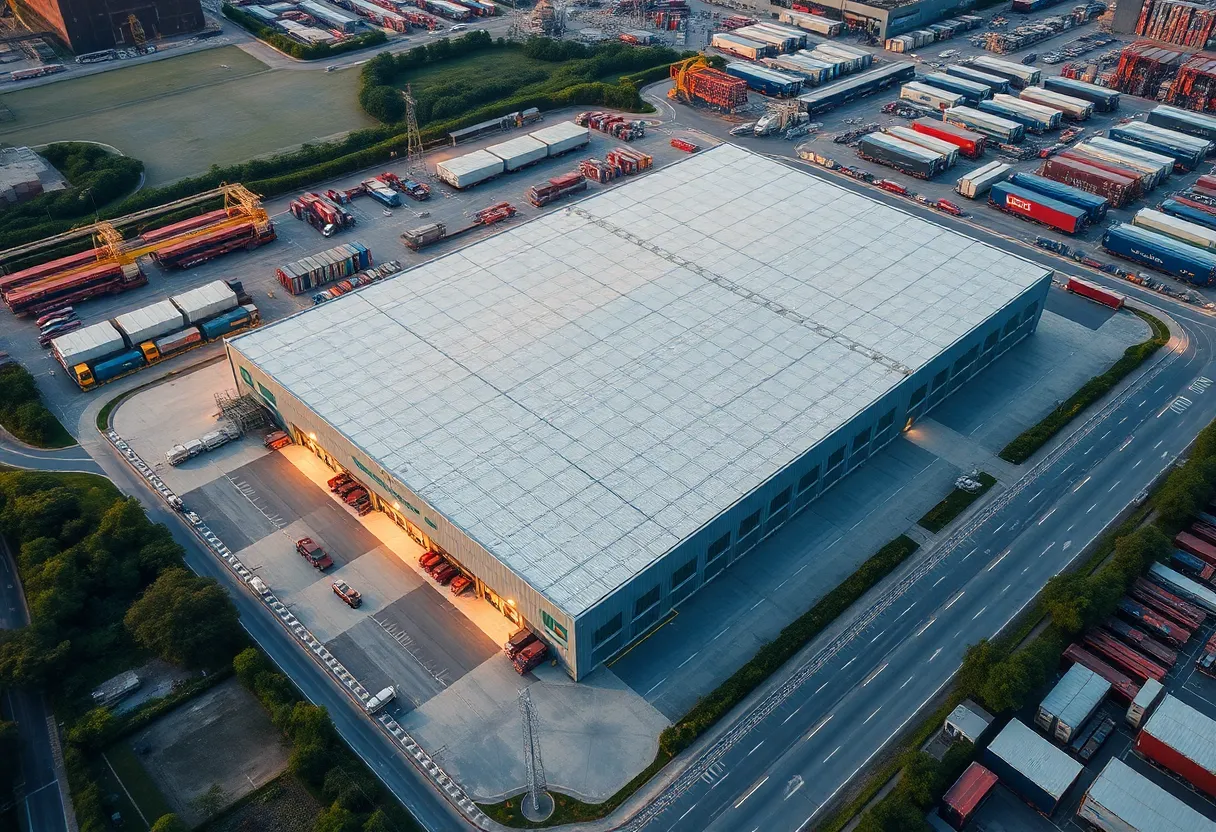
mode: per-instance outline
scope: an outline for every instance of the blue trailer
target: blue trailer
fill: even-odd
[[[1162,105],[1149,112],[1147,119],[1148,123],[1156,126],[1197,137],[1207,141],[1216,141],[1216,118],[1209,115]]]
[[[97,383],[104,383],[132,370],[143,367],[146,362],[142,352],[138,349],[130,349],[110,358],[100,361],[93,365],[93,376]]]
[[[1008,180],[1022,187],[1085,211],[1089,223],[1096,223],[1105,216],[1109,207],[1109,202],[1106,198],[1054,180],[1034,174],[1016,172]]]
[[[1106,231],[1101,242],[1103,248],[1113,254],[1201,286],[1209,286],[1216,282],[1216,256],[1202,249],[1145,229],[1128,224],[1120,224]]]
[[[247,307],[238,307],[200,324],[199,328],[204,338],[210,341],[235,331],[246,328],[251,324],[254,313]]]
[[[1126,125],[1118,125],[1109,129],[1108,135],[1112,139],[1170,157],[1175,160],[1175,168],[1184,171],[1195,170],[1203,161],[1205,153],[1199,150],[1180,146],[1162,140],[1154,136],[1150,136],[1136,129],[1133,123]]]
[[[754,89],[763,94],[778,97],[786,97],[797,95],[801,90],[803,78],[760,67],[737,62],[727,63],[725,70],[727,74],[745,80],[750,88]]]
[[[1014,109],[998,102],[985,100],[980,102],[977,109],[1022,124],[1029,133],[1042,134],[1052,129],[1052,125],[1046,120],[1038,117],[1028,112]]]
[[[965,80],[985,85],[991,88],[994,93],[1008,93],[1010,89],[1009,79],[959,64],[950,64],[945,69],[946,74]]]
[[[961,95],[969,106],[975,106],[980,102],[991,98],[993,92],[992,88],[987,85],[942,73],[937,72],[928,74],[924,79],[923,83]]]
[[[1174,199],[1167,199],[1160,204],[1160,211],[1211,229],[1216,230],[1216,215],[1207,212],[1189,205],[1184,204]]]
[[[1043,87],[1049,91],[1056,92],[1089,101],[1094,104],[1094,110],[1098,112],[1113,112],[1119,108],[1120,93],[1117,91],[1082,81],[1055,76],[1048,76],[1043,81]]]

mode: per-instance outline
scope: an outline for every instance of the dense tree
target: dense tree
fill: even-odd
[[[217,665],[232,656],[240,631],[236,610],[225,591],[212,579],[193,575],[184,569],[177,567],[164,571],[130,607],[125,617],[125,624],[137,643],[168,661],[190,667],[208,667]]]
[[[925,812],[907,801],[900,799],[885,799],[865,814],[857,828],[857,832],[931,832],[932,828],[925,818]]]
[[[157,819],[151,828],[151,832],[189,832],[190,827],[175,814],[166,814]]]
[[[87,751],[98,751],[105,747],[114,739],[118,725],[117,720],[108,708],[98,707],[90,710],[73,725],[68,732],[68,739],[75,745]]]
[[[383,810],[378,809],[368,817],[363,826],[362,832],[393,832],[393,827],[388,817]]]
[[[358,818],[349,810],[342,807],[338,803],[334,803],[321,812],[314,823],[313,832],[360,832],[360,824]]]
[[[20,740],[17,724],[13,722],[0,720],[0,803],[7,803],[11,796],[13,789],[20,779],[21,773],[19,758],[20,746]]]
[[[941,787],[938,761],[925,752],[916,752],[911,754],[906,762],[896,788],[897,792],[910,803],[923,809],[928,809],[937,799]]]
[[[405,116],[405,102],[400,91],[391,86],[386,85],[364,86],[359,95],[360,105],[367,113],[383,123],[394,123],[402,121]]]

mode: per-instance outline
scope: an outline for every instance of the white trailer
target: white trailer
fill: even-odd
[[[547,145],[549,157],[554,157],[585,146],[591,141],[590,127],[581,127],[572,121],[563,121],[528,134],[533,138]]]
[[[529,135],[524,135],[487,147],[486,151],[503,160],[505,172],[511,172],[516,171],[542,160],[548,156],[548,144]]]
[[[52,351],[64,367],[70,370],[74,366],[92,361],[124,350],[126,346],[124,338],[111,321],[103,322],[79,329],[53,339],[52,344]]]
[[[1117,758],[1112,758],[1103,769],[1085,794],[1077,811],[1077,816],[1102,832],[1216,832],[1216,824],[1128,766]]]
[[[174,305],[169,299],[136,309],[118,316],[113,321],[118,330],[125,336],[128,345],[132,347],[165,334],[181,329],[188,323],[183,312]]]
[[[897,125],[885,129],[884,132],[910,143],[918,145],[946,157],[947,167],[951,167],[957,162],[959,154],[959,147],[936,137],[915,131],[907,127]]]
[[[987,193],[995,182],[1005,181],[1011,170],[1011,165],[998,162],[991,162],[965,175],[959,179],[956,185],[956,191],[962,196],[969,199],[977,199]]]
[[[1030,87],[1020,91],[1019,96],[1022,100],[1029,101],[1059,111],[1072,120],[1079,121],[1087,119],[1092,115],[1093,109],[1092,102],[1037,87]]]
[[[185,315],[187,323],[193,324],[234,308],[238,305],[236,293],[223,281],[218,280],[186,292],[170,297],[170,301]]]
[[[457,189],[468,188],[497,176],[506,169],[502,158],[485,150],[480,150],[437,163],[436,174],[441,180]]]
[[[924,105],[937,110],[945,110],[961,106],[965,100],[962,94],[952,92],[917,82],[908,82],[901,87],[900,98],[918,104]]]

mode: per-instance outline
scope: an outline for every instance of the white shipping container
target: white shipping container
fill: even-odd
[[[998,162],[992,162],[965,175],[959,179],[956,188],[959,194],[969,199],[976,199],[986,194],[995,183],[1006,179],[1011,171],[1011,165]]]
[[[458,189],[472,186],[501,174],[505,169],[503,159],[485,150],[481,150],[436,163],[436,174],[441,180]]]
[[[1132,133],[1152,137],[1180,148],[1188,148],[1201,151],[1206,155],[1212,152],[1213,143],[1193,136],[1142,122],[1133,121],[1118,126]]]
[[[515,171],[548,157],[548,145],[529,135],[524,135],[487,147],[486,151],[502,159],[507,172]]]
[[[1141,209],[1133,218],[1133,224],[1209,251],[1216,251],[1216,231],[1197,224],[1153,209]]]
[[[753,60],[756,60],[769,54],[773,51],[773,47],[769,44],[733,35],[733,33],[715,33],[712,39],[711,46],[724,52]]]
[[[906,127],[896,125],[885,129],[884,131],[904,141],[919,145],[946,157],[948,167],[952,166],[958,161],[959,147],[936,137],[920,133]]]
[[[794,39],[795,48],[803,48],[807,46],[808,36],[806,32],[796,28],[791,28],[768,22],[760,22],[754,26],[762,30],[770,32],[776,35]]]
[[[1164,691],[1164,687],[1161,682],[1150,678],[1144,684],[1129,707],[1125,719],[1132,728],[1139,728],[1143,722],[1146,715],[1157,703]]]
[[[63,335],[52,340],[52,350],[65,368],[70,370],[76,365],[90,362],[123,351],[126,347],[125,340],[111,321],[104,321]]]
[[[997,94],[993,96],[993,102],[1041,119],[1048,122],[1052,128],[1059,127],[1062,116],[1060,111],[1039,103],[1007,94]]]
[[[1092,102],[1035,87],[1029,87],[1020,91],[1019,95],[1021,99],[1033,102],[1062,112],[1077,120],[1087,119],[1093,113],[1093,106]]]
[[[775,52],[788,52],[797,48],[797,41],[785,35],[780,35],[753,25],[733,30],[733,34],[743,38],[770,46]]]
[[[1113,165],[1121,166],[1139,174],[1145,188],[1150,190],[1158,185],[1163,177],[1160,168],[1141,160],[1123,156],[1092,145],[1087,142],[1075,146],[1076,150],[1096,157]]]
[[[839,21],[828,20],[821,16],[790,11],[781,10],[778,19],[783,23],[789,24],[808,31],[828,37],[838,36],[844,25]]]
[[[533,132],[528,135],[548,146],[548,156],[552,157],[586,145],[590,142],[590,127],[581,127],[572,121],[563,121]]]
[[[1085,144],[1115,153],[1123,157],[1131,159],[1140,159],[1158,166],[1162,171],[1161,179],[1167,178],[1172,171],[1175,162],[1173,158],[1140,147],[1104,137],[1097,136],[1087,140]]]
[[[1110,690],[1110,683],[1089,669],[1079,664],[1074,663],[1039,705],[1035,719],[1036,726],[1053,736],[1062,743],[1068,743],[1074,734],[1091,716]]]
[[[957,107],[963,104],[964,99],[963,95],[916,82],[908,82],[901,87],[900,98],[940,110]]]
[[[1104,832],[1216,832],[1216,824],[1143,776],[1117,758],[1112,758],[1097,777],[1085,795],[1076,815]]]
[[[1159,563],[1153,563],[1149,570],[1151,576],[1168,589],[1201,607],[1208,612],[1216,614],[1216,592]]]
[[[196,323],[237,307],[237,296],[224,281],[214,281],[195,289],[170,297],[170,301],[182,311],[186,317],[187,323]]]
[[[113,322],[126,337],[128,344],[133,347],[142,343],[186,326],[188,322],[183,312],[174,305],[172,301],[167,299],[160,302],[125,313],[116,317]]]

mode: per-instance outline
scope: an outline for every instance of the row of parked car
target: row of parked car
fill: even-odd
[[[349,506],[355,509],[360,516],[370,513],[373,509],[369,492],[362,484],[355,480],[345,472],[343,472],[331,478],[327,482],[329,489],[340,497]]]
[[[546,643],[540,639],[530,629],[522,628],[510,636],[503,649],[520,675],[525,674],[537,666],[547,657],[548,647]]]
[[[472,579],[438,553],[428,550],[419,557],[419,565],[440,585],[449,586],[452,594],[459,595],[468,590],[472,585]]]

